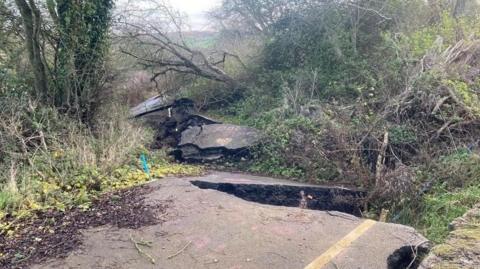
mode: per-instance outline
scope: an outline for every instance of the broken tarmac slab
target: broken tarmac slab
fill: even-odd
[[[181,134],[184,131],[188,128],[194,126],[201,126],[220,122],[198,114],[196,111],[194,102],[187,98],[176,99],[164,96],[155,96],[130,109],[130,116],[133,118],[142,120],[156,131],[155,136],[155,141],[152,147],[155,148],[161,148],[167,146],[176,147],[180,140]]]
[[[257,144],[262,137],[261,133],[258,130],[248,127],[229,124],[208,124],[210,125],[197,126],[191,127],[182,132],[180,141],[177,147],[178,156],[183,160],[192,161],[203,161],[220,159],[225,156],[235,156],[240,157],[246,154],[249,148]]]
[[[206,176],[201,180],[195,180],[190,183],[202,189],[212,189],[230,194],[248,201],[278,206],[301,207],[305,209],[309,209],[329,211],[339,211],[360,217],[363,210],[364,201],[367,194],[365,191],[349,189],[345,188],[304,184],[283,180],[284,181],[265,177],[251,176],[245,177],[241,174],[231,174],[219,172]],[[228,181],[224,180],[228,177]]]
[[[283,184],[284,181],[268,178],[259,178],[246,175],[222,173],[215,173],[206,176],[190,178],[168,178],[151,184],[157,189],[146,196],[147,203],[155,204],[165,200],[173,201],[162,217],[166,221],[161,225],[155,225],[134,230],[114,228],[109,226],[83,231],[83,244],[80,249],[72,253],[65,259],[53,260],[34,266],[35,269],[56,268],[163,268],[189,269],[202,268],[289,269],[318,268],[314,266],[325,264],[319,268],[366,269],[397,268],[395,264],[388,264],[389,258],[399,250],[411,246],[422,245],[426,240],[412,228],[400,225],[368,221],[348,214],[260,204],[243,200],[223,192],[195,187],[190,181],[245,182],[260,181],[259,185],[272,184]],[[150,247],[144,245],[141,250],[155,259],[155,265],[137,250],[130,238],[151,242]],[[402,255],[411,257],[414,253],[403,253]],[[289,186],[298,186],[290,181]]]
[[[249,127],[229,124],[225,124],[200,114],[196,111],[194,102],[187,98],[176,99],[163,96],[155,96],[130,109],[130,114],[132,118],[142,119],[156,131],[153,148],[161,148],[166,146],[176,148],[172,153],[178,160],[186,161],[205,162],[218,160],[225,157],[232,158],[239,158],[248,156],[249,148],[257,144],[262,136],[258,130]]]

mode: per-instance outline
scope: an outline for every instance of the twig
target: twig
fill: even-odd
[[[134,243],[135,247],[139,253],[148,259],[153,264],[155,264],[155,260],[152,256],[145,252],[140,248],[140,245],[149,246],[151,245],[149,243],[141,242],[140,243],[135,241],[132,236],[131,234],[130,236],[130,240]]]
[[[175,257],[182,253],[182,252],[186,250],[186,249],[192,242],[193,241],[189,241],[184,247],[174,254],[170,256],[167,257],[167,259],[170,259]]]
[[[288,260],[288,258],[278,253],[274,252],[266,252],[267,254],[271,254],[276,255],[286,260]]]
[[[412,260],[408,266],[407,265],[406,269],[410,269],[416,261],[418,257],[418,248],[422,245],[429,242],[428,240],[425,240],[420,242],[414,246],[412,246],[412,251],[414,256]]]
[[[11,161],[10,172],[10,176],[8,184],[9,190],[15,193],[19,192],[18,191],[17,182],[17,171],[18,171],[16,162],[12,159]]]
[[[391,20],[393,19],[383,14],[379,11],[374,9],[362,6],[352,3],[347,3],[348,6],[350,6],[366,11],[372,12],[374,13],[385,20]]]
[[[353,221],[358,219],[355,217],[350,217],[350,215],[344,213],[340,213],[336,214],[331,211],[326,211],[327,214],[334,217],[342,218],[348,220],[350,220]]]
[[[434,108],[431,113],[433,115],[434,115],[439,111],[441,107],[445,102],[446,101],[451,98],[450,94],[449,96],[446,96],[440,99],[436,104]]]
[[[435,139],[439,138],[442,133],[448,128],[449,128],[452,123],[452,120],[450,120],[444,124],[438,131],[437,129],[436,135],[434,137]]]
[[[148,247],[152,247],[152,242],[148,241],[141,241],[137,242],[137,244],[143,246]]]
[[[379,154],[377,158],[376,169],[376,186],[374,187],[380,187],[380,182],[383,176],[386,155],[386,151],[389,143],[389,132],[385,131],[383,142],[381,146]]]

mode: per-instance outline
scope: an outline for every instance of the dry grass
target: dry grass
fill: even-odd
[[[153,137],[150,131],[129,119],[127,109],[114,103],[107,104],[98,111],[93,128],[88,128],[71,118],[58,114],[54,109],[41,105],[30,99],[21,100],[17,97],[7,97],[4,101],[4,109],[0,114],[0,168],[8,173],[0,173],[0,210],[9,211],[19,203],[24,203],[26,198],[35,201],[39,199],[44,200],[49,197],[37,197],[38,188],[57,188],[57,185],[65,187],[67,183],[95,178],[96,174],[107,175],[116,169],[134,160],[141,151],[145,151],[145,147]]]

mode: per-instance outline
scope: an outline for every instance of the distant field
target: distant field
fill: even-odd
[[[214,45],[219,36],[219,34],[215,32],[199,31],[191,31],[193,32],[189,32],[183,33],[187,44],[188,45],[195,48],[204,49],[212,48]]]

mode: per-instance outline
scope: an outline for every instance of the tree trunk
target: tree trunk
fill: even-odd
[[[29,55],[29,60],[33,70],[35,80],[34,85],[37,95],[46,100],[48,96],[48,82],[44,63],[42,59],[41,50],[40,34],[41,28],[41,15],[33,0],[29,0],[28,4],[25,0],[14,0],[21,14],[24,25],[26,47]]]

